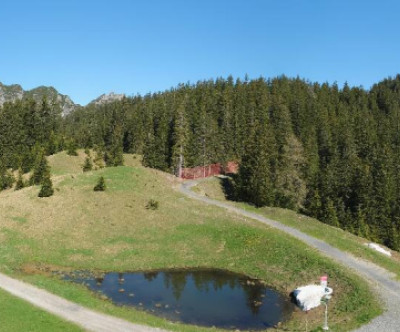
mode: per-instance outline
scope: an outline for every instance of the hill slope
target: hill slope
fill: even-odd
[[[142,167],[138,158],[126,155],[126,166],[82,173],[81,168],[85,156],[81,151],[78,157],[70,157],[63,153],[48,158],[54,173],[55,196],[41,200],[37,197],[38,187],[32,187],[17,191],[8,190],[0,193],[0,266],[1,270],[17,276],[76,302],[132,321],[180,331],[193,331],[193,327],[171,323],[138,311],[117,307],[94,296],[82,286],[76,286],[48,276],[26,273],[34,271],[83,269],[101,271],[127,271],[185,267],[213,267],[243,273],[260,279],[287,294],[297,286],[317,281],[320,274],[327,272],[336,295],[332,302],[331,323],[333,331],[345,331],[366,322],[380,312],[379,305],[370,293],[367,285],[359,278],[325,258],[299,241],[271,228],[251,222],[244,225],[241,217],[230,214],[223,210],[190,200],[174,189],[178,184],[174,178],[164,173]],[[292,330],[300,327],[304,330],[304,317],[298,312],[283,326]],[[93,187],[100,175],[105,177],[108,188],[106,192],[94,192]],[[309,325],[316,327],[320,324],[322,311],[316,310],[309,318]],[[154,211],[145,209],[150,198],[159,201],[159,208]],[[211,330],[198,327],[198,331]]]

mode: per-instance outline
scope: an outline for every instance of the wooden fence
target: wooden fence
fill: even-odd
[[[199,166],[191,168],[182,168],[181,178],[186,179],[192,179],[203,178],[223,174],[233,173],[237,173],[238,169],[238,163],[232,161],[227,163],[225,167],[219,163],[203,166]]]

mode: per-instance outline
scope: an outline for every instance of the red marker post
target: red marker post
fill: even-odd
[[[328,276],[326,275],[324,275],[320,277],[320,285],[325,288],[327,287]]]
[[[328,295],[329,296],[325,296],[321,302],[325,304],[325,319],[323,329],[324,331],[328,331],[329,330],[328,323],[328,303],[330,296]],[[323,286],[325,293],[327,290],[327,286],[328,276],[326,275],[324,275],[320,277],[320,284],[322,288]]]

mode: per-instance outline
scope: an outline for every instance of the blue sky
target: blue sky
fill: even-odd
[[[103,93],[112,91],[132,95],[164,90],[182,83],[224,76],[244,77],[246,73],[252,78],[263,76],[268,78],[283,74],[321,82],[338,82],[340,86],[346,81],[351,85],[361,85],[367,88],[377,81],[400,72],[400,1],[342,0],[248,0],[244,1],[226,0],[145,0],[141,1],[129,0],[21,0],[17,1],[2,1],[0,8],[0,82],[6,84],[19,83],[27,90],[40,85],[52,85],[62,93],[70,95],[75,102],[85,104]]]

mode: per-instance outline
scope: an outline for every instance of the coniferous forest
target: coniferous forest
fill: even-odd
[[[273,79],[235,80],[231,77],[180,85],[167,91],[143,96],[136,96],[100,106],[90,104],[62,118],[60,106],[44,99],[41,103],[30,100],[4,104],[0,109],[0,189],[12,188],[14,181],[13,169],[24,173],[35,170],[43,155],[50,155],[62,150],[73,150],[77,147],[92,148],[102,156],[107,166],[123,165],[123,152],[141,154],[146,166],[177,174],[181,168],[233,161],[240,163],[239,173],[232,178],[235,199],[249,202],[257,206],[277,206],[299,211],[327,223],[384,244],[400,251],[400,75],[376,83],[370,90],[354,87],[314,83],[297,78],[280,77]]]

